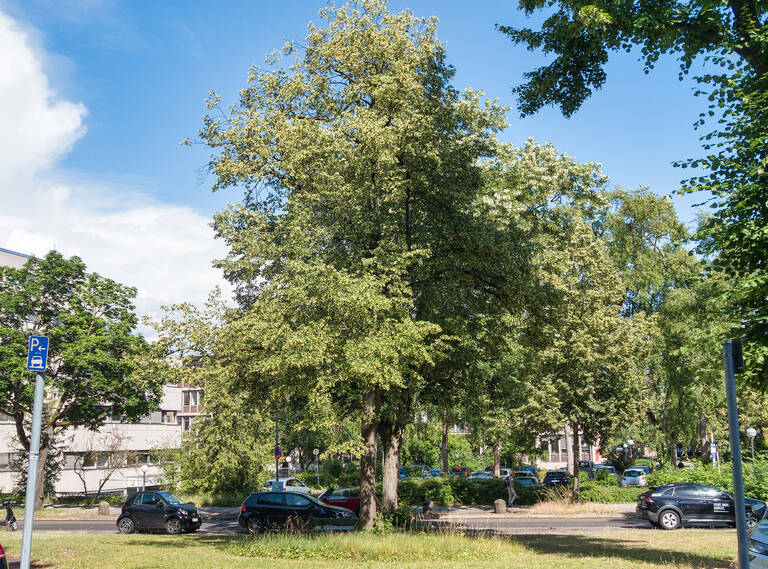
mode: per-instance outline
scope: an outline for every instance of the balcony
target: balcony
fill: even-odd
[[[200,412],[200,406],[198,405],[183,405],[182,408],[181,413],[195,414],[199,414]]]

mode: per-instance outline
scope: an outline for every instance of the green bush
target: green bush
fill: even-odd
[[[436,478],[422,480],[403,480],[399,482],[398,491],[400,502],[407,505],[418,506],[422,504],[425,499],[430,499],[437,505],[449,506],[454,505],[492,505],[496,499],[507,499],[507,491],[503,479],[491,479],[469,480],[462,477]],[[541,489],[525,487],[516,485],[517,498],[515,504],[520,505],[530,505],[540,500]]]
[[[646,490],[646,488],[628,487],[623,487],[616,485],[608,485],[598,484],[590,480],[585,482],[580,480],[580,502],[587,502],[612,503],[633,503],[637,501],[638,495]]]

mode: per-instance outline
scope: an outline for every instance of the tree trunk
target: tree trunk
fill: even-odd
[[[579,425],[571,423],[570,426],[571,434],[570,443],[572,462],[569,467],[573,472],[573,501],[578,503],[580,496],[580,485],[578,464],[580,456],[579,431]]]
[[[502,441],[499,440],[495,443],[494,448],[494,465],[493,470],[495,479],[500,477],[500,457],[502,445]]]
[[[442,420],[442,431],[441,450],[442,466],[444,474],[447,475],[449,474],[448,452],[448,431],[449,433],[448,415],[446,411],[443,411]]]
[[[672,463],[673,468],[676,468],[678,463],[677,454],[677,441],[673,439],[669,443],[669,450],[670,456]]]
[[[359,529],[371,529],[375,526],[376,514],[376,472],[378,451],[377,446],[379,403],[379,395],[377,390],[372,390],[363,397],[363,411],[361,431],[364,449],[360,462],[361,468],[360,491],[360,514],[358,525]]]
[[[573,453],[574,446],[574,442],[577,438],[574,433],[573,428],[573,424],[569,422],[565,427],[566,448],[567,462],[567,467],[570,474],[572,475],[574,474],[573,470],[574,452]]]
[[[700,412],[698,424],[699,428],[699,451],[702,463],[707,464],[711,462],[712,460],[708,435],[708,425],[706,416]]]
[[[384,455],[382,479],[382,500],[381,509],[386,512],[395,510],[398,506],[399,457],[403,437],[405,430],[405,426],[399,425],[392,425],[388,422],[382,422],[380,429],[382,443],[384,447]]]
[[[40,510],[43,506],[44,493],[45,475],[45,466],[50,450],[48,446],[41,443],[37,467],[36,478],[35,510]],[[30,476],[33,473],[29,473]]]

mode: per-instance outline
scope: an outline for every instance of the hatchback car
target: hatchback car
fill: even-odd
[[[647,475],[644,470],[633,468],[624,471],[619,484],[623,487],[643,487],[647,486]]]
[[[526,487],[535,487],[539,485],[538,480],[531,476],[525,476],[521,477],[514,477],[514,484],[519,486]]]
[[[544,486],[552,486],[565,485],[569,484],[570,480],[569,473],[557,470],[555,471],[548,471],[545,475],[543,482]]]
[[[311,489],[305,484],[296,478],[282,478],[278,479],[269,479],[263,486],[262,491],[283,491],[298,492],[307,494],[311,494]]]
[[[353,530],[357,522],[357,516],[348,509],[324,503],[311,496],[294,492],[259,492],[250,494],[241,506],[238,522],[240,526],[255,534],[266,530],[283,528],[325,530]]]
[[[455,467],[451,469],[451,474],[455,476],[459,476],[468,477],[470,473],[468,469],[465,467]]]
[[[491,479],[493,478],[493,475],[488,473],[484,471],[475,471],[471,473],[471,474],[468,478],[468,480]]]
[[[175,496],[166,492],[141,492],[128,497],[116,522],[119,533],[132,533],[138,530],[164,529],[170,534],[177,534],[196,531],[202,524],[201,518],[196,508],[183,502]]]
[[[676,529],[685,524],[723,524],[731,526],[735,524],[735,502],[732,495],[713,486],[695,483],[673,483],[652,488],[638,496],[636,510],[639,515],[654,525],[666,530]],[[758,523],[759,514],[765,507],[765,502],[750,498],[745,498],[747,525],[751,527]]]
[[[596,480],[609,480],[617,482],[620,482],[618,474],[614,466],[608,465],[596,465],[593,470],[591,478],[593,478]]]

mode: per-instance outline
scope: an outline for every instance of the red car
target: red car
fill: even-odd
[[[360,501],[359,488],[347,487],[349,488],[328,488],[317,498],[322,502],[332,506],[342,507],[353,511],[358,517],[360,512]],[[377,510],[381,509],[377,501]]]

